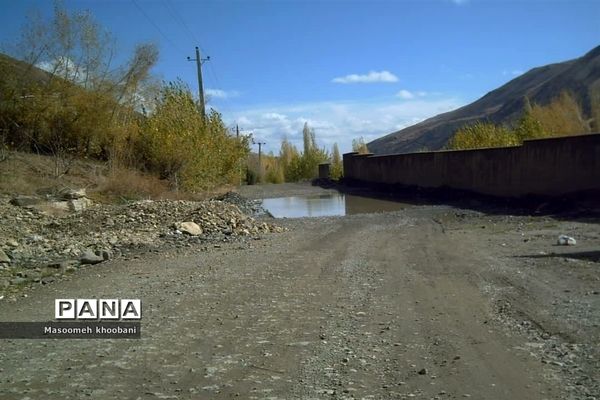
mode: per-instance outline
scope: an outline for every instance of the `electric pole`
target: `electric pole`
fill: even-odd
[[[199,92],[200,112],[203,120],[205,116],[205,104],[203,84],[202,75],[202,64],[205,62],[210,60],[210,56],[204,59],[202,59],[200,55],[200,51],[198,46],[195,47],[196,58],[194,59],[188,56],[187,59],[189,61],[196,61],[197,69],[197,76],[198,82]]]
[[[262,178],[262,164],[261,160],[262,152],[262,145],[264,145],[267,143],[265,142],[259,142],[261,141],[255,142],[253,138],[252,143],[257,145],[259,146],[258,157],[258,166],[259,172],[258,170],[259,176],[259,178],[263,179]]]

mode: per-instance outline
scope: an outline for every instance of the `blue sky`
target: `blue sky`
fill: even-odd
[[[160,60],[154,70],[164,81],[180,77],[197,91],[195,65],[185,58],[194,55],[194,46],[199,45],[212,60],[204,65],[204,82],[210,106],[220,111],[228,125],[238,123],[241,129],[266,142],[267,150],[277,151],[284,135],[300,145],[302,126],[306,120],[315,130],[318,143],[329,147],[335,140],[343,151],[349,151],[352,139],[361,136],[370,140],[472,101],[533,67],[578,57],[600,44],[600,0],[536,1],[452,0],[292,1],[222,1],[136,0],[102,1],[80,0],[63,3],[70,10],[88,10],[116,37],[121,57],[128,58],[135,43],[153,41],[160,47]],[[45,15],[52,15],[52,1],[0,0],[0,42],[6,46],[15,41],[29,11],[37,8]]]

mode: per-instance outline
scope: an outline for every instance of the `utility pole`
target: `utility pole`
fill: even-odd
[[[259,142],[261,141],[255,142],[253,138],[252,142],[253,144],[257,144],[259,146],[258,157],[258,166],[259,172],[258,170],[259,176],[259,178],[263,179],[262,178],[262,164],[261,160],[262,152],[262,145],[264,145],[267,143],[265,142]]]
[[[197,76],[198,82],[199,92],[200,112],[203,120],[205,116],[205,104],[203,84],[202,75],[202,64],[205,62],[210,60],[210,56],[204,59],[202,59],[200,55],[200,51],[198,46],[195,47],[196,58],[194,59],[188,56],[187,59],[189,61],[196,61],[197,69]]]

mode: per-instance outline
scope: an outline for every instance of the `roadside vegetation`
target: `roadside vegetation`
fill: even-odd
[[[337,181],[343,177],[343,160],[337,143],[333,143],[331,151],[318,146],[314,129],[305,123],[303,129],[303,147],[301,152],[287,137],[283,138],[278,155],[271,153],[262,156],[260,162],[255,155],[251,155],[248,164],[248,174],[247,183],[252,184],[261,182],[268,183],[274,183],[295,182],[316,179],[318,175],[318,166],[322,163],[330,163],[330,178]],[[364,154],[369,152],[363,137],[352,141],[353,150]]]
[[[246,161],[250,149],[246,138],[231,136],[219,114],[211,110],[203,119],[190,88],[181,82],[160,82],[150,73],[159,58],[157,47],[151,43],[138,44],[126,63],[115,65],[116,43],[112,35],[99,25],[89,13],[69,12],[57,1],[51,20],[45,20],[38,16],[31,16],[23,28],[20,42],[14,44],[12,55],[16,60],[0,55],[0,166],[16,152],[29,152],[50,157],[54,161],[50,178],[57,181],[72,172],[77,160],[95,160],[107,164],[106,179],[136,178],[159,181],[173,191],[199,192],[238,182],[242,171],[235,167]],[[107,185],[117,190],[119,185]],[[130,182],[129,189],[136,186]]]
[[[486,122],[478,122],[463,127],[457,130],[449,142],[446,148],[455,150],[496,147],[515,146],[522,144],[524,140],[590,133],[593,130],[600,131],[599,123],[600,119],[600,94],[594,92],[596,97],[592,97],[592,120],[585,120],[580,106],[573,96],[567,92],[563,92],[556,98],[546,105],[530,104],[528,99],[525,99],[525,104],[522,116],[513,128]]]

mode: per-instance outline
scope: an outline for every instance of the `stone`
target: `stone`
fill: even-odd
[[[102,249],[100,250],[98,250],[94,253],[98,256],[102,257],[104,261],[106,261],[112,258],[113,256],[111,251],[110,250]]]
[[[3,250],[0,250],[0,264],[10,264],[12,261],[8,256]]]
[[[86,197],[86,190],[85,188],[77,189],[66,188],[62,190],[59,193],[60,198],[64,200],[73,200],[80,199]]]
[[[95,253],[90,250],[85,250],[80,257],[80,262],[83,264],[90,264],[92,265],[100,263],[104,261],[106,261],[105,260],[102,255],[102,254],[99,255]]]
[[[21,207],[29,207],[40,204],[40,203],[44,201],[40,198],[35,196],[16,196],[10,200],[10,204]]]
[[[49,201],[46,205],[48,209],[49,208],[53,210],[59,211],[63,211],[67,212],[71,210],[69,206],[69,202],[67,201]]]
[[[421,375],[425,375],[427,374],[427,370],[424,368],[423,368],[417,372],[419,373],[417,374]]]
[[[32,243],[36,243],[43,242],[44,240],[44,238],[42,236],[35,234],[28,236],[27,240]]]
[[[27,279],[22,277],[15,277],[17,278],[13,278],[10,282],[12,285],[16,285],[23,284],[27,282]]]
[[[184,222],[176,223],[174,227],[177,230],[183,233],[193,236],[197,236],[202,234],[203,232],[202,228],[197,224],[196,223],[191,221],[186,221],[188,222]]]
[[[576,240],[572,237],[565,235],[559,235],[557,242],[558,245],[562,245],[569,246],[576,245]]]
[[[41,279],[41,283],[45,285],[55,281],[55,278],[50,276],[46,276],[48,277],[44,277]]]
[[[19,246],[19,243],[14,239],[9,238],[6,242],[6,244],[7,246],[15,248]]]
[[[93,204],[92,200],[91,200],[84,197],[82,198],[69,200],[67,203],[70,210],[75,212],[79,212],[84,210],[92,206]]]
[[[52,269],[62,270],[66,270],[69,266],[73,265],[77,262],[73,260],[66,260],[62,261],[54,262],[47,264],[47,268]]]

